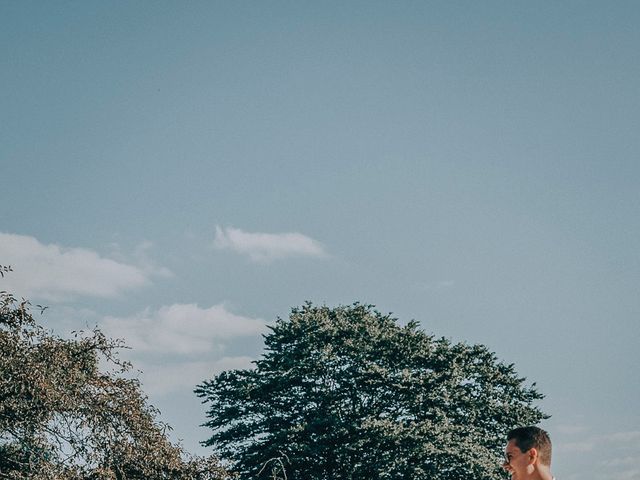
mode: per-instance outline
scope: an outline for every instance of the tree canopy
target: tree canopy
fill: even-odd
[[[395,318],[375,311],[372,306],[359,304],[334,308],[309,304],[293,309],[288,319],[278,319],[265,338],[265,352],[252,369],[225,371],[198,386],[196,393],[208,406],[206,426],[212,429],[211,437],[202,443],[233,462],[233,467],[243,479],[270,478],[274,473],[265,465],[281,465],[289,479],[411,479],[458,480],[462,478],[491,479],[505,476],[500,468],[506,431],[515,426],[537,423],[546,416],[534,403],[543,397],[532,385],[528,386],[511,365],[502,363],[484,346],[453,342],[426,334],[415,320],[402,327]]]
[[[122,343],[107,338],[98,330],[77,333],[74,339],[63,339],[44,329],[33,317],[28,301],[18,301],[4,290],[0,295],[0,478],[21,479],[183,479],[210,480],[228,478],[214,457],[206,458],[190,457],[178,446],[171,443],[166,436],[167,426],[156,420],[157,412],[147,401],[137,380],[125,376],[131,365],[119,360],[117,354]],[[2,274],[11,270],[3,267]]]

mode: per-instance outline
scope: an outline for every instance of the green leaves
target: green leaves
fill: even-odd
[[[536,423],[545,416],[533,404],[541,395],[517,376],[513,367],[501,363],[482,345],[456,344],[427,335],[413,321],[403,327],[393,318],[375,311],[372,306],[357,304],[332,309],[308,304],[293,309],[288,320],[278,319],[265,339],[265,350],[255,369],[225,372],[199,386],[196,392],[209,405],[207,426],[212,429],[212,436],[204,443],[232,461],[243,479],[268,478],[264,464],[287,455],[286,472],[289,479],[334,479],[423,478],[449,480],[463,478],[492,479],[502,475],[500,468],[504,433],[515,425]]]
[[[131,366],[119,360],[117,353],[123,344],[105,337],[99,330],[77,333],[75,338],[65,339],[53,335],[38,324],[30,314],[28,301],[18,302],[9,294],[0,293],[0,478],[23,479],[192,479],[209,480],[229,478],[213,457],[205,459],[190,457],[179,447],[171,444],[165,435],[166,426],[156,420],[157,411],[148,404],[137,380],[124,376]],[[109,365],[110,371],[101,371],[100,364]]]

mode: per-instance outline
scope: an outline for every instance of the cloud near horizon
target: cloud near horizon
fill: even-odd
[[[204,354],[214,350],[233,338],[258,335],[266,331],[266,325],[264,321],[234,314],[228,311],[224,305],[220,304],[207,308],[201,308],[195,304],[175,304],[168,306],[164,306],[155,311],[148,309],[129,317],[106,317],[101,324],[110,336],[124,339],[127,345],[139,353],[153,353],[163,355],[171,354],[182,355]]]
[[[288,257],[324,257],[328,256],[320,242],[297,232],[276,234],[264,233],[249,233],[236,228],[216,226],[216,232],[214,242],[214,247],[220,250],[231,250],[237,253],[248,256],[253,261],[261,263],[268,263]]]
[[[179,391],[191,391],[199,384],[226,370],[245,369],[253,369],[253,358],[246,356],[227,356],[217,360],[207,361],[184,361],[167,365],[160,362],[152,362],[148,363],[143,361],[137,363],[136,367],[142,369],[141,381],[146,393],[160,396]]]
[[[150,278],[155,272],[133,265],[107,258],[90,249],[82,248],[69,248],[54,244],[44,244],[32,236],[4,233],[0,233],[0,263],[13,266],[13,272],[5,276],[2,288],[20,296],[45,299],[51,301],[59,301],[79,296],[114,297],[130,289],[143,287],[151,283]]]
[[[554,443],[554,450],[563,456],[576,455],[574,456],[588,455],[597,459],[597,468],[594,473],[595,477],[604,480],[636,479],[640,477],[640,470],[637,466],[636,460],[640,454],[640,430],[626,430],[604,434],[590,434],[583,428],[571,429],[561,425],[558,429],[563,438]],[[580,478],[577,474],[574,478]]]
[[[252,358],[244,355],[223,355],[227,347],[234,339],[253,336],[258,337],[267,330],[266,323],[260,319],[246,317],[229,312],[225,306],[220,304],[207,308],[201,308],[195,304],[173,304],[156,310],[146,309],[138,314],[123,318],[105,317],[101,323],[102,330],[111,337],[120,338],[132,349],[125,352],[136,368],[142,370],[141,380],[147,392],[162,395],[184,389],[192,389],[205,379],[224,370],[240,368],[250,368]]]

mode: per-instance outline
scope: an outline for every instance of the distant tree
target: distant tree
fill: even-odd
[[[6,273],[11,272],[12,270],[11,266],[0,265],[0,277],[4,277]]]
[[[199,386],[195,392],[209,405],[207,426],[213,430],[213,435],[203,443],[234,462],[233,466],[243,479],[267,478],[274,474],[268,463],[284,470],[289,479],[323,480],[336,479],[386,479],[477,480],[501,478],[502,452],[506,431],[517,425],[537,423],[546,416],[532,403],[542,398],[533,385],[527,387],[512,366],[499,362],[494,354],[482,345],[468,345],[426,335],[414,321],[403,327],[393,318],[360,304],[335,308],[317,307],[308,303],[300,308],[294,308],[288,320],[278,319],[265,338],[265,352],[253,369],[226,371]]]
[[[123,344],[106,337],[97,329],[85,334],[79,332],[73,339],[63,339],[44,329],[31,315],[28,301],[18,301],[4,290],[0,295],[0,478],[19,479],[184,479],[209,480],[229,478],[214,457],[206,458],[190,457],[178,446],[172,444],[165,434],[168,427],[156,420],[157,411],[148,404],[137,380],[124,376],[131,366],[118,359],[117,353]]]

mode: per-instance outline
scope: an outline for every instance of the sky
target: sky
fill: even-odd
[[[303,1],[240,2],[0,1],[0,264],[14,267],[0,286],[48,307],[41,320],[58,334],[95,325],[126,341],[146,392],[190,452],[203,453],[205,410],[191,390],[222,370],[248,367],[261,353],[266,326],[306,301],[333,306],[362,302],[397,317],[402,324],[415,318],[429,334],[487,346],[547,396],[538,405],[552,417],[543,423],[554,443],[553,472],[561,480],[640,480],[640,381],[640,210],[640,6],[637,2]]]

